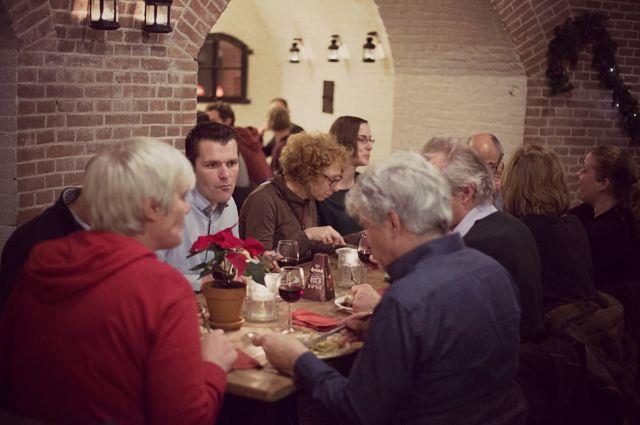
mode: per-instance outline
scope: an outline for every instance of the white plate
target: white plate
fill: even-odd
[[[338,350],[329,352],[328,353],[318,354],[314,352],[314,354],[318,358],[323,360],[335,358],[346,354],[351,351],[349,342],[346,342],[345,345]]]
[[[347,295],[336,298],[334,301],[334,303],[338,309],[339,310],[344,311],[349,313],[353,313],[353,308],[342,306],[343,303],[348,296],[349,295]]]

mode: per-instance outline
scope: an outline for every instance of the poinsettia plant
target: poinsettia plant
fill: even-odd
[[[256,282],[264,285],[265,274],[268,270],[267,263],[259,258],[264,251],[264,247],[260,242],[252,238],[243,240],[233,235],[232,226],[212,235],[199,236],[190,249],[189,258],[207,251],[212,254],[207,256],[207,260],[193,267],[191,271],[200,271],[200,278],[211,274],[215,280],[220,281],[226,287],[230,287],[233,280],[238,276],[249,276]]]

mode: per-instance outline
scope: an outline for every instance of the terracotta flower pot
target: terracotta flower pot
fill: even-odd
[[[244,320],[241,315],[241,311],[246,293],[246,286],[239,282],[233,282],[230,287],[225,287],[215,280],[213,284],[209,283],[204,285],[202,292],[207,302],[209,313],[209,323],[214,328],[219,328],[225,330],[235,330],[240,328],[244,322]]]

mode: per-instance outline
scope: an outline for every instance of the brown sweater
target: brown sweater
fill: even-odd
[[[312,254],[319,252],[332,253],[332,248],[319,242],[311,241],[304,232],[306,228],[318,226],[318,220],[315,200],[303,199],[286,187],[283,176],[278,175],[269,182],[257,187],[246,199],[240,212],[239,223],[240,238],[252,237],[262,242],[266,250],[276,249],[278,241],[286,239],[297,240],[300,252],[300,260],[305,260],[310,258]]]

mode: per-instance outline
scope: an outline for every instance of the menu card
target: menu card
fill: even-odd
[[[319,253],[314,255],[309,274],[304,291],[303,298],[319,301],[327,301],[333,299],[335,295],[333,283],[333,278],[329,263],[329,255]]]

